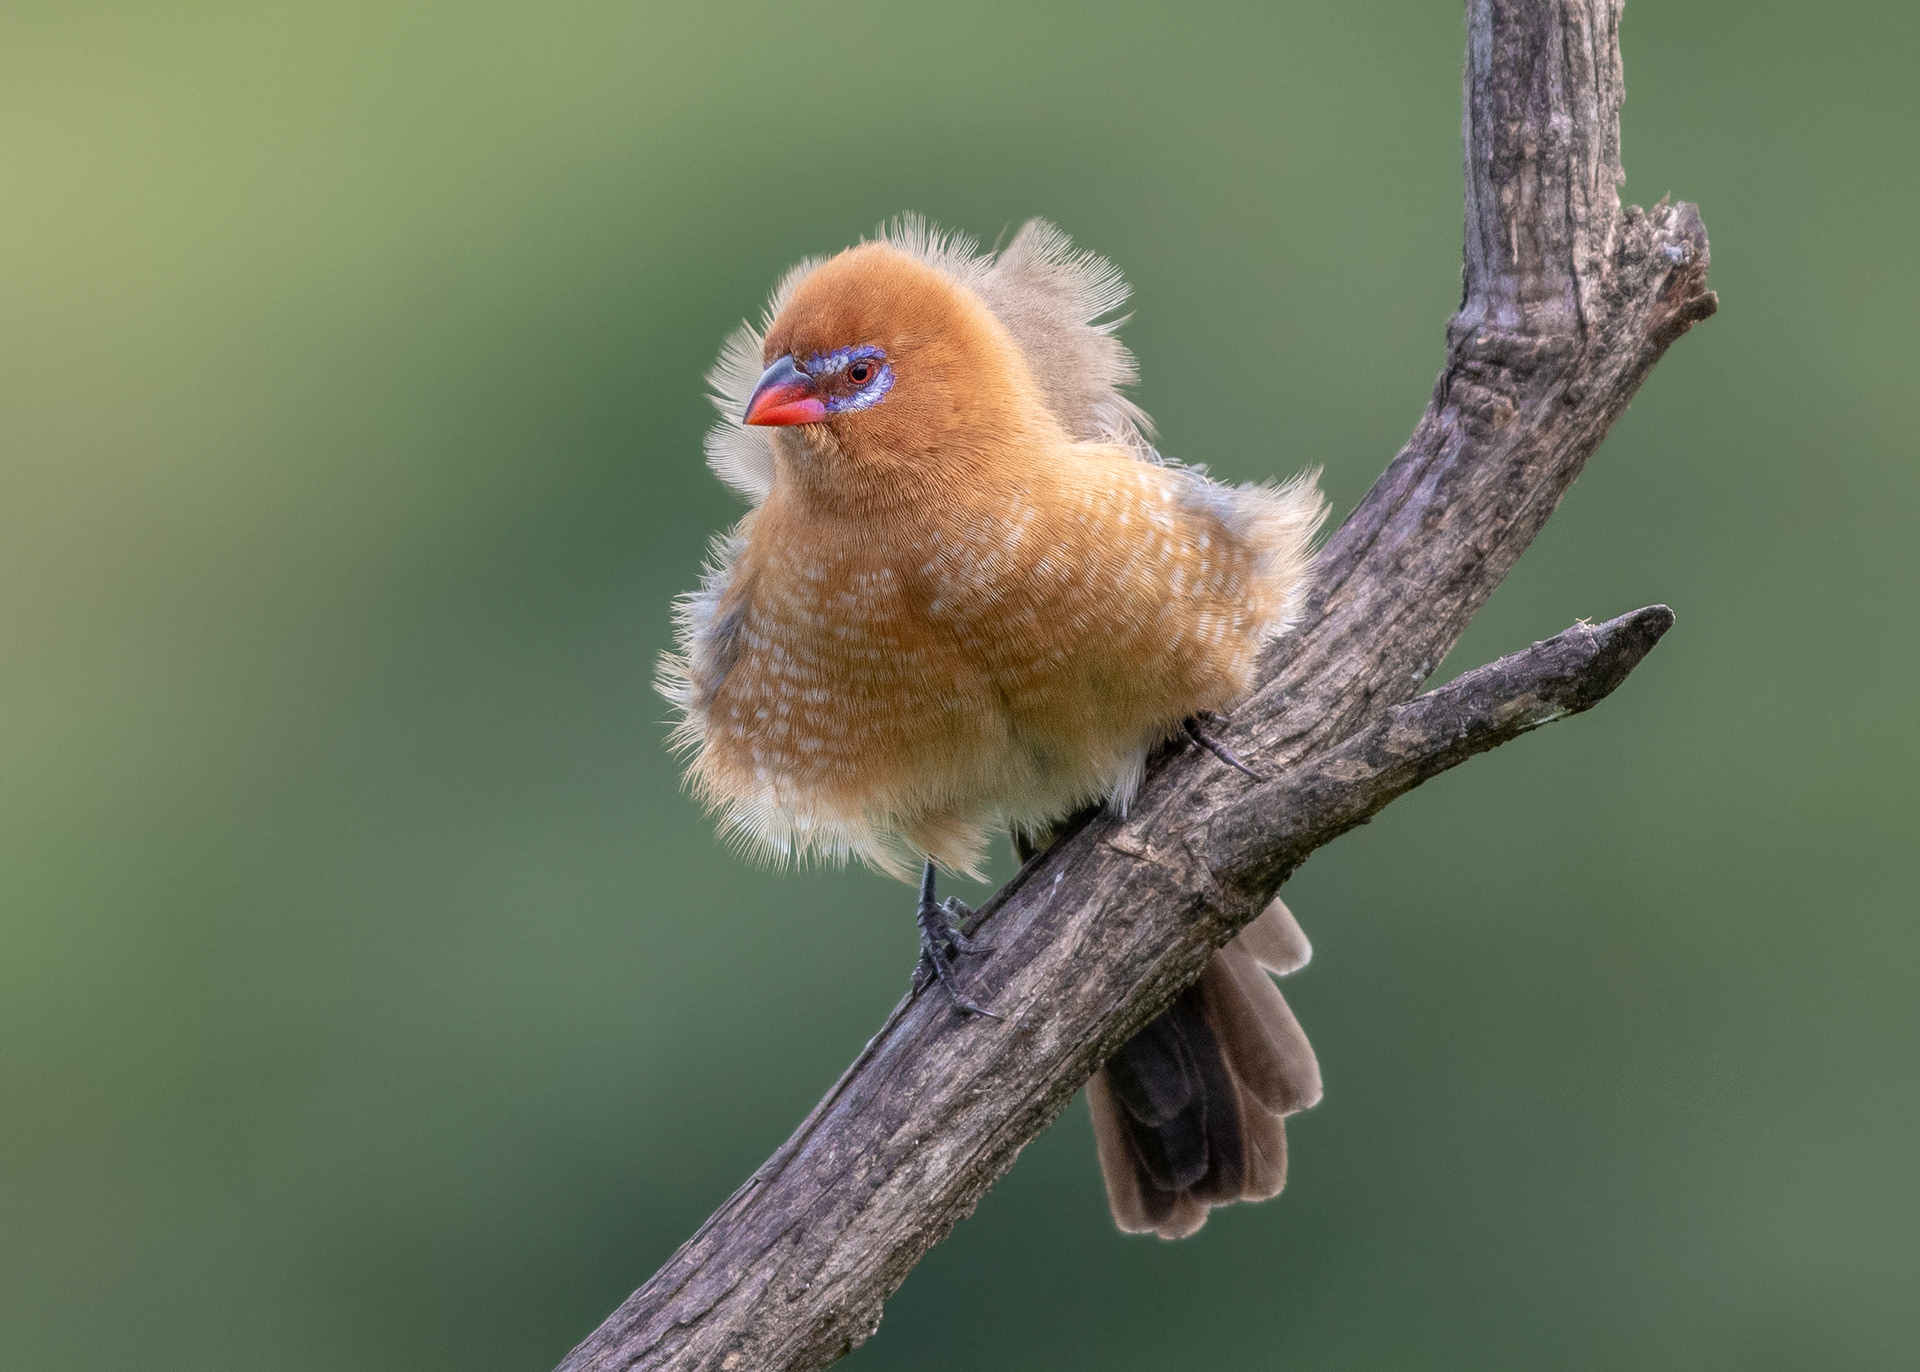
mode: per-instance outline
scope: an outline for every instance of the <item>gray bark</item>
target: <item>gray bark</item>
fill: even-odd
[[[960,1016],[937,989],[910,994],[801,1127],[644,1286],[565,1359],[561,1369],[819,1369],[848,1352],[876,1328],[883,1302],[1117,1046],[1164,1007],[1312,851],[1430,776],[1533,727],[1590,707],[1617,686],[1673,619],[1661,605],[1567,632],[1415,698],[1417,691],[1536,534],[1667,345],[1714,310],[1705,230],[1693,205],[1619,208],[1620,0],[1469,0],[1464,132],[1466,224],[1463,303],[1448,327],[1448,361],[1410,441],[1327,545],[1302,628],[1275,647],[1224,740],[1271,779],[1256,784],[1193,747],[1160,761],[1128,820],[1093,819],[1032,861],[980,914],[997,953],[965,962],[970,994],[1006,1017],[1004,1023]]]

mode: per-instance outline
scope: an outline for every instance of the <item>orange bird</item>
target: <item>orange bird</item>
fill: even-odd
[[[661,688],[682,713],[674,744],[691,755],[690,784],[743,846],[772,859],[854,859],[907,880],[919,869],[922,963],[965,1013],[992,1014],[961,992],[956,956],[987,951],[951,924],[965,907],[934,898],[937,867],[975,874],[991,833],[1010,829],[1023,857],[1046,842],[1051,825],[1093,804],[1124,813],[1153,749],[1186,734],[1246,771],[1197,724],[1244,694],[1261,648],[1291,625],[1303,598],[1324,503],[1311,472],[1281,485],[1224,485],[1153,450],[1148,419],[1122,392],[1136,371],[1109,318],[1128,295],[1117,269],[1035,220],[995,254],[906,217],[852,249],[794,267],[774,292],[761,330],[742,324],[709,377],[722,416],[706,442],[710,465],[754,507],[716,546],[701,588],[678,602],[678,650],[662,659]],[[1310,1046],[1267,972],[1289,973],[1310,951],[1294,919],[1278,901],[1217,954],[1198,983],[1108,1061],[1087,1088],[1110,1204],[1121,1229],[1178,1238],[1199,1228],[1210,1205],[1277,1194],[1285,1177],[1284,1115],[1317,1102],[1320,1076]]]

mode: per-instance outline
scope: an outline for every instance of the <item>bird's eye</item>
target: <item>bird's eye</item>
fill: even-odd
[[[875,369],[869,361],[855,361],[847,370],[847,378],[856,385],[865,385],[871,378]]]

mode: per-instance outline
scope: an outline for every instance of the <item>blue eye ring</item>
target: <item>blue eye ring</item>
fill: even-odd
[[[848,413],[870,408],[880,403],[891,390],[895,379],[883,349],[869,345],[837,349],[809,356],[802,370],[826,393],[823,398],[828,413]]]

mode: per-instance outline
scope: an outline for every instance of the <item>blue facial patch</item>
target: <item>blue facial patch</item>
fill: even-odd
[[[894,379],[882,349],[868,345],[842,348],[809,357],[802,368],[817,387],[842,373],[857,362],[865,361],[874,364],[874,373],[864,385],[843,394],[826,393],[822,399],[829,413],[844,413],[866,409],[878,404],[891,390]]]

